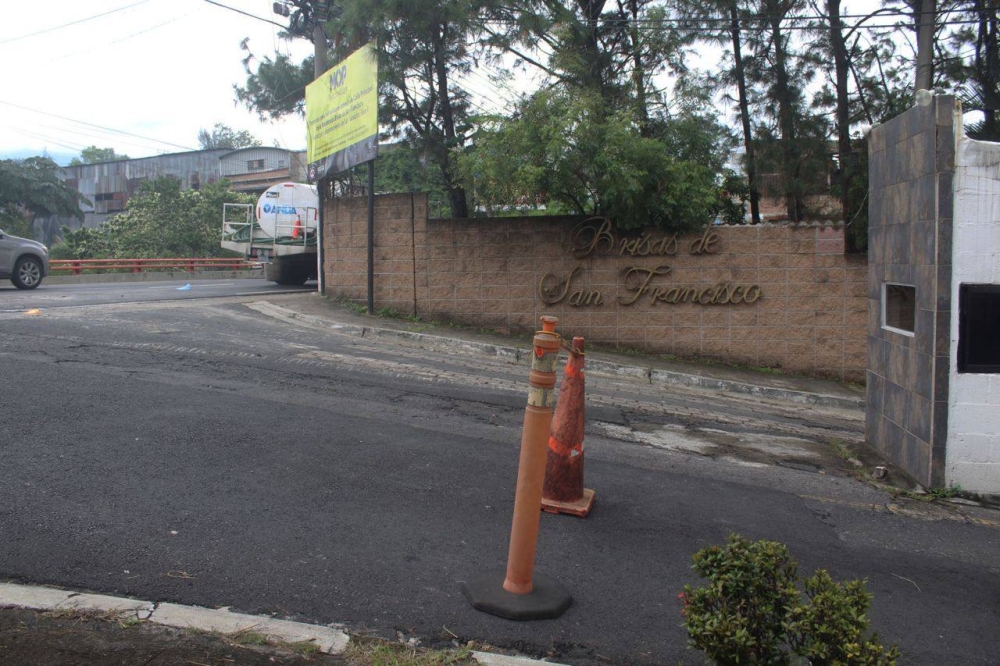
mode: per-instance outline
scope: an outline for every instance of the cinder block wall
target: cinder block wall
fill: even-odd
[[[621,243],[643,238],[616,236],[613,253],[604,245],[592,255],[578,258],[572,249],[581,241],[573,232],[583,219],[550,217],[449,220],[428,220],[425,195],[377,196],[375,230],[375,305],[430,319],[447,319],[506,332],[529,334],[538,328],[541,314],[555,314],[565,335],[582,335],[590,342],[757,366],[776,367],[795,373],[862,381],[865,371],[866,261],[843,256],[843,229],[832,225],[713,227],[713,251],[695,255],[688,250],[701,234],[679,238],[673,255],[636,254],[620,253]],[[326,294],[364,302],[366,298],[366,201],[358,199],[326,201],[325,242]],[[704,300],[710,300],[718,284],[760,289],[753,303],[710,304],[653,302],[654,289],[663,296],[670,287],[696,288]],[[641,274],[623,275],[628,269],[650,270],[669,266],[669,272],[652,277],[647,291],[629,305]],[[565,297],[553,305],[544,302],[540,287],[554,290],[571,277]],[[653,244],[665,234],[646,229],[646,237]]]
[[[970,491],[1000,495],[1000,372],[958,372],[960,323],[960,287],[964,284],[1000,286],[1000,155],[1000,144],[960,139],[956,157],[952,286],[951,357],[948,396],[948,442],[946,466],[946,483]],[[1000,340],[994,340],[993,344],[1000,345]]]
[[[951,276],[953,181],[955,158],[955,97],[938,95],[928,106],[917,106],[871,131],[869,137],[870,183],[869,220],[868,357],[866,434],[867,442],[925,486],[943,486],[948,413],[950,322],[952,305]],[[906,335],[883,327],[882,295],[885,282],[915,286],[914,334]]]

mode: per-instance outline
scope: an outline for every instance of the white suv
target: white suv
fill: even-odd
[[[39,242],[10,235],[0,229],[0,279],[10,279],[14,286],[20,289],[33,289],[39,286],[43,278],[49,274],[49,259],[47,247]]]

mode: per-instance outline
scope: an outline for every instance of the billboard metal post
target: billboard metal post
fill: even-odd
[[[374,314],[374,239],[373,235],[374,231],[374,185],[375,161],[371,159],[368,163],[367,211],[368,213],[368,267],[367,284],[368,310],[369,314]]]
[[[317,184],[317,188],[319,192],[318,210],[317,239],[317,290],[320,295],[325,295],[324,250],[324,201],[326,194],[326,186],[329,181],[325,178],[320,178]],[[322,23],[317,21],[313,28],[314,62],[314,80],[319,80],[327,68],[327,40]]]
[[[327,179],[323,178],[318,181],[319,200],[318,201],[318,220],[316,233],[317,243],[317,290],[320,295],[325,295],[324,252],[324,235],[323,231],[325,210],[324,201],[326,194],[326,189]]]

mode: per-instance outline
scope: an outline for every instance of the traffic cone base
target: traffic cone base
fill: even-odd
[[[595,491],[584,488],[583,495],[579,500],[565,502],[543,497],[541,504],[543,511],[555,514],[564,514],[571,515],[583,518],[587,516],[591,510],[593,506],[595,498]]]
[[[463,593],[472,606],[478,610],[512,620],[524,621],[528,620],[551,619],[561,616],[572,604],[572,597],[565,587],[555,579],[535,572],[533,579],[532,591],[526,594],[514,594],[502,588],[506,573],[498,571],[475,577],[461,585]]]

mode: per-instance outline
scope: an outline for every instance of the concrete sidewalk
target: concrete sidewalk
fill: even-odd
[[[632,379],[642,383],[683,386],[751,396],[769,400],[844,409],[864,410],[865,387],[829,380],[772,373],[711,363],[684,361],[651,354],[626,354],[590,345],[587,352],[588,372]],[[256,309],[267,315],[330,329],[338,333],[451,353],[496,356],[510,362],[530,366],[530,336],[507,336],[465,327],[382,316],[371,316],[347,304],[313,293],[287,296],[254,305]],[[572,330],[560,330],[565,338],[572,337]]]

